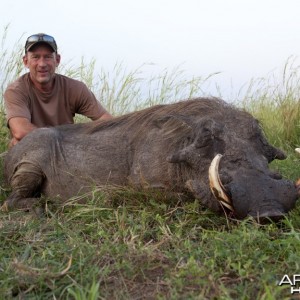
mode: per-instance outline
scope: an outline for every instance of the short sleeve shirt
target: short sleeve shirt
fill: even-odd
[[[31,80],[28,72],[8,86],[4,94],[4,101],[5,105],[7,122],[14,117],[22,117],[26,118],[33,124],[38,127],[49,127],[58,125],[74,123],[73,119],[76,113],[81,114],[93,120],[100,118],[103,114],[107,112],[93,94],[84,83],[59,74],[55,74],[53,90],[47,94],[36,89]]]

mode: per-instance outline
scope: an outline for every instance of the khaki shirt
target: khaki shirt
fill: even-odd
[[[35,88],[30,78],[29,73],[27,73],[8,86],[4,94],[4,100],[7,122],[14,117],[22,117],[26,118],[33,124],[38,127],[47,127],[65,124],[69,124],[74,123],[73,118],[76,113],[81,114],[93,120],[100,118],[103,114],[107,112],[97,100],[93,93],[87,87],[84,83],[59,74],[55,74],[54,81],[54,86],[51,92],[47,93],[43,93]]]

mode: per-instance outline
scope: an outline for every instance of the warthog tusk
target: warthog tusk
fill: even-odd
[[[300,148],[297,148],[295,149],[296,153],[300,154]]]
[[[210,188],[214,196],[221,204],[222,205],[229,209],[229,210],[234,211],[231,200],[230,200],[228,196],[226,195],[225,190],[220,179],[218,170],[220,161],[222,156],[221,154],[217,154],[212,161],[209,168],[209,178]]]

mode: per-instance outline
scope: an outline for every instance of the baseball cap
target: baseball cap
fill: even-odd
[[[39,44],[39,43],[43,43],[48,45],[52,48],[54,52],[57,52],[57,45],[55,39],[51,36],[43,33],[39,33],[30,36],[27,38],[25,46],[25,52],[29,51],[33,46]]]

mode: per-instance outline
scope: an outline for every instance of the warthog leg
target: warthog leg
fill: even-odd
[[[44,176],[44,175],[40,168],[36,165],[29,161],[22,161],[17,167],[13,175],[10,180],[10,184],[12,188],[12,192],[8,198],[7,198],[2,207],[2,210],[20,209],[25,210],[30,210],[39,203],[40,199],[40,189]]]

